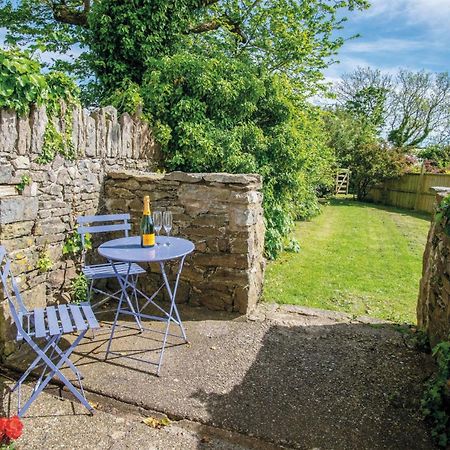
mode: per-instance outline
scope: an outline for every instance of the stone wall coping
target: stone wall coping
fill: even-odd
[[[260,189],[262,186],[262,176],[258,174],[241,174],[219,173],[189,173],[178,171],[163,173],[157,173],[132,170],[122,170],[120,171],[112,171],[108,173],[108,177],[115,179],[128,179],[130,176],[144,181],[159,180],[163,179],[171,181],[178,181],[186,183],[196,183],[201,181],[218,183],[247,185],[251,184],[256,185],[255,188]]]

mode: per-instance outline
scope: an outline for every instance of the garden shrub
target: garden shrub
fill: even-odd
[[[308,218],[318,213],[319,209],[315,189],[321,183],[330,183],[332,178],[330,169],[333,158],[331,151],[325,146],[321,128],[317,125],[318,113],[310,106],[301,111],[290,96],[293,88],[286,77],[269,75],[243,61],[223,59],[184,52],[148,61],[148,68],[141,87],[141,93],[144,106],[144,114],[153,125],[156,137],[163,147],[166,169],[199,172],[257,173],[263,175],[264,209],[267,228],[266,239],[266,255],[272,259],[282,250],[284,239],[292,228],[294,219]]]
[[[6,108],[15,110],[21,115],[27,115],[32,105],[40,106],[45,105],[49,119],[45,130],[43,150],[36,162],[44,164],[52,161],[56,154],[60,154],[68,159],[75,159],[76,153],[71,139],[72,129],[72,107],[78,103],[79,90],[71,78],[66,74],[55,71],[43,73],[41,64],[33,58],[32,53],[14,48],[9,50],[0,49],[0,108]],[[57,131],[54,119],[62,118],[63,128],[61,132]],[[66,106],[63,111],[62,100]]]
[[[447,448],[450,442],[449,427],[450,401],[450,342],[444,341],[435,346],[432,353],[437,363],[437,371],[428,382],[422,400],[421,407],[425,418],[431,425],[433,438],[440,447]]]

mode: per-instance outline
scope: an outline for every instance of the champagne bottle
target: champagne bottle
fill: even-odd
[[[144,206],[143,215],[141,221],[140,229],[141,239],[141,247],[153,247],[155,244],[155,236],[154,225],[150,209],[150,200],[149,196],[144,196]]]

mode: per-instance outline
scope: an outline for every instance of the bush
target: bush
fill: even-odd
[[[267,230],[266,237],[266,255],[272,259],[283,249],[283,240],[292,228],[294,219],[311,217],[319,212],[315,190],[317,185],[331,183],[331,164],[333,160],[331,152],[324,144],[319,113],[311,107],[304,106],[301,111],[291,97],[293,89],[286,77],[269,75],[243,61],[182,52],[171,56],[149,60],[141,89],[145,115],[154,127],[156,137],[163,147],[166,169],[201,172],[260,173],[264,180],[264,207]]]
[[[386,179],[397,177],[404,173],[405,165],[404,155],[400,150],[391,148],[386,143],[371,143],[352,150],[350,163],[348,167],[351,171],[351,184],[358,200],[364,200],[369,192],[370,188]]]
[[[437,365],[437,371],[427,384],[421,403],[422,412],[425,418],[430,424],[432,428],[432,435],[439,447],[448,448],[449,438],[450,388],[449,382],[450,376],[450,342],[442,342],[433,348],[433,356],[435,357]]]
[[[328,112],[325,117],[329,136],[328,145],[335,150],[337,159],[340,166],[351,170],[350,183],[350,188],[359,200],[364,200],[372,186],[386,179],[401,175],[405,171],[407,164],[406,157],[401,150],[392,147],[377,138],[374,126],[361,117],[355,117],[347,111],[339,109]]]

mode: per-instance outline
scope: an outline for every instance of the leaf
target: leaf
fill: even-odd
[[[171,420],[167,417],[159,418],[154,417],[150,416],[151,417],[144,418],[142,421],[143,423],[152,428],[159,429],[160,429],[171,424]]]

